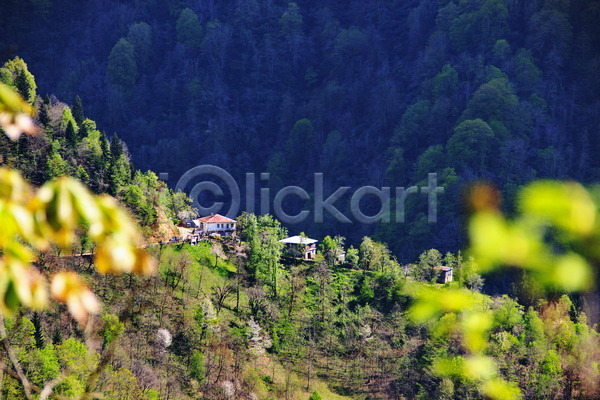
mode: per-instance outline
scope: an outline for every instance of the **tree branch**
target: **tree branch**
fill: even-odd
[[[4,363],[0,363],[0,371],[4,371],[10,376],[20,381],[20,378],[16,371],[10,368]],[[62,396],[54,394],[50,394],[46,397],[55,400],[73,400],[73,398],[67,397]],[[30,389],[37,393],[42,393],[43,389],[38,386],[34,384],[30,384]]]
[[[23,386],[25,395],[28,400],[32,400],[31,384],[25,375],[12,346],[10,344],[4,323],[4,318],[0,312],[0,338],[11,362],[13,367],[16,374],[15,378],[19,380]]]

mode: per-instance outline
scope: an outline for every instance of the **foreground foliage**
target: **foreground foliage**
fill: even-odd
[[[591,266],[599,259],[597,242],[600,238],[598,219],[599,211],[591,193],[578,184],[549,181],[538,181],[523,188],[519,194],[518,215],[511,220],[506,219],[499,210],[499,194],[491,186],[481,185],[472,188],[471,204],[475,212],[470,221],[469,231],[471,242],[470,254],[478,261],[472,266],[476,273],[484,273],[505,265],[521,268],[527,272],[530,295],[539,296],[550,295],[550,300],[538,303],[546,325],[557,330],[550,335],[543,364],[545,373],[552,375],[544,378],[539,388],[546,391],[548,397],[554,397],[559,390],[565,398],[591,398],[598,395],[600,374],[597,352],[591,350],[598,342],[598,333],[587,325],[586,315],[577,311],[567,295],[559,296],[566,292],[586,292],[595,287],[597,271]],[[518,341],[516,332],[497,332],[502,325],[524,319],[523,309],[519,304],[507,298],[503,298],[500,314],[490,313],[490,299],[459,288],[436,289],[417,286],[409,292],[416,300],[410,311],[414,321],[433,323],[431,329],[435,336],[456,336],[467,353],[441,357],[434,362],[434,369],[442,377],[467,380],[476,384],[484,394],[495,399],[519,399],[527,387],[517,387],[515,376],[504,374],[501,368],[506,368],[506,359],[502,360]],[[535,313],[528,316],[529,323],[543,324]],[[561,368],[570,370],[569,374],[561,378]],[[496,340],[501,340],[500,348],[494,349]],[[537,337],[529,346],[540,345]],[[576,313],[576,318],[571,320],[570,313]],[[564,386],[556,385],[556,379]]]
[[[4,322],[4,316],[14,314],[22,305],[37,310],[46,309],[48,298],[48,278],[51,282],[51,294],[57,300],[66,304],[71,314],[79,323],[84,324],[100,311],[100,303],[78,273],[71,270],[50,270],[41,268],[40,258],[55,248],[68,254],[80,238],[89,238],[96,247],[94,262],[99,273],[134,273],[150,275],[155,271],[155,262],[141,247],[143,238],[128,213],[110,196],[95,196],[83,185],[72,178],[62,177],[45,184],[37,190],[24,180],[18,171],[0,167],[0,337],[3,347],[0,369],[19,381],[23,391],[9,387],[8,391],[20,399],[22,395],[31,400],[35,390],[43,399],[50,395],[55,386],[65,382],[75,360],[65,360],[62,370],[57,360],[63,347],[58,348],[58,353],[47,347],[36,357],[31,352],[30,327],[25,319],[23,348],[11,346],[13,331],[9,337]],[[24,99],[7,86],[0,86],[0,128],[16,140],[24,129],[32,124],[30,114],[33,110],[27,102],[35,99],[35,88],[32,76],[26,74],[26,66],[19,58],[13,63],[7,63],[1,72],[4,78],[6,70],[16,75],[13,85],[25,95]],[[100,362],[96,370],[93,365],[84,375],[88,377],[87,385],[72,388],[72,395],[83,395],[93,389],[94,379],[103,369]],[[42,364],[42,374],[27,376],[28,364],[37,362]],[[79,354],[88,355],[85,345],[74,342]],[[67,341],[62,344],[67,348],[71,342]]]

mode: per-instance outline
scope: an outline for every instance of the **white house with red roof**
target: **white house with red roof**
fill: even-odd
[[[208,235],[213,234],[223,236],[231,236],[235,234],[237,221],[221,215],[219,214],[211,214],[211,215],[194,220],[194,222],[201,232]]]

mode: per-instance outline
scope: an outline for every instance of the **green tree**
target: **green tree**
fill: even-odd
[[[300,10],[296,2],[289,2],[286,10],[281,17],[279,21],[282,33],[288,38],[293,37],[298,37],[302,35],[302,27],[303,19]]]
[[[92,130],[88,132],[86,137],[82,138],[78,145],[77,152],[82,159],[82,163],[89,175],[90,179],[90,186],[93,191],[98,192],[106,191],[105,183],[106,177],[103,170],[106,162],[105,155],[103,154],[101,140],[102,134],[96,130]]]
[[[419,261],[414,271],[415,272],[411,271],[414,277],[419,280],[424,280],[430,282],[435,282],[438,276],[439,272],[434,268],[441,265],[442,261],[442,254],[438,250],[434,249],[430,249],[421,254],[419,258]]]
[[[76,129],[75,122],[73,121],[68,121],[65,132],[65,136],[68,144],[73,148],[77,147],[78,140],[77,127]]]
[[[350,264],[355,266],[359,265],[360,256],[359,255],[359,249],[357,249],[352,246],[350,246],[347,251],[346,254],[346,262]]]
[[[172,211],[176,217],[180,219],[192,217],[195,212],[193,211],[192,206],[192,200],[186,193],[179,191],[172,193]]]
[[[305,175],[302,171],[302,169],[307,167],[310,160],[310,156],[312,152],[303,150],[312,147],[314,142],[314,128],[311,121],[305,118],[297,121],[292,128],[285,144],[285,158],[288,168],[288,178],[299,178]]]
[[[363,305],[372,301],[375,295],[374,287],[374,283],[371,277],[368,272],[363,272],[358,290],[358,299]]]
[[[196,380],[199,382],[203,382],[206,377],[205,361],[203,353],[197,350],[193,350],[191,358],[190,363],[189,373],[191,378]]]
[[[110,153],[112,157],[117,158],[124,154],[125,154],[125,145],[119,138],[116,134],[114,134],[110,141]]]
[[[374,266],[375,262],[376,253],[375,244],[372,239],[368,237],[364,237],[361,242],[359,249],[359,264],[361,268],[369,270]]]
[[[289,51],[291,55],[292,64],[296,65],[300,59],[300,48],[303,38],[303,31],[302,27],[303,23],[303,18],[297,3],[293,2],[289,2],[286,10],[279,19],[280,30],[287,43]]]
[[[468,104],[463,116],[465,119],[481,119],[487,122],[496,121],[507,122],[511,121],[511,116],[516,113],[518,104],[518,98],[515,94],[511,84],[505,77],[493,79],[482,85],[476,90]]]
[[[560,10],[544,7],[533,16],[530,21],[529,26],[528,44],[530,48],[534,50],[537,57],[544,62],[544,66],[551,71],[555,71],[562,67],[564,58],[567,57],[572,45],[573,33],[573,27],[571,22],[567,13]]]
[[[103,336],[103,346],[106,346],[115,340],[124,332],[125,326],[119,319],[117,315],[111,314],[106,314],[102,316],[102,318],[104,324],[99,333]]]
[[[344,246],[345,238],[339,235],[334,237],[326,236],[322,241],[320,245],[320,249],[325,258],[330,265],[336,265],[340,263],[341,258],[344,253]]]
[[[56,346],[56,352],[59,361],[63,369],[71,372],[78,380],[83,381],[96,365],[98,358],[97,353],[93,356],[88,356],[88,349],[83,343],[73,338],[69,338]]]
[[[250,213],[244,212],[239,216],[237,218],[237,229],[241,240],[245,242],[250,242],[251,238],[256,234],[257,230],[257,215]]]
[[[506,61],[510,55],[511,51],[511,47],[507,40],[503,39],[498,39],[494,45],[492,52],[495,58],[498,63],[497,65],[502,65],[502,63]]]
[[[129,43],[133,45],[134,49],[135,57],[138,68],[142,69],[145,66],[149,59],[153,42],[152,31],[151,26],[144,22],[134,24],[129,27],[128,33],[126,38]]]
[[[90,132],[97,130],[96,123],[92,120],[85,118],[82,122],[79,127],[80,128],[79,135],[82,139],[83,138],[87,137]],[[102,137],[105,137],[103,133]]]
[[[530,50],[523,49],[519,49],[514,57],[514,81],[519,92],[527,94],[534,92],[538,87],[542,81],[542,74],[540,70],[536,65]]]
[[[24,317],[20,319],[12,318],[6,320],[6,327],[11,335],[11,340],[14,345],[25,350],[33,350],[35,347],[35,326],[29,318]]]
[[[23,98],[23,99],[29,103],[33,103],[35,99],[37,86],[33,75],[29,72],[28,67],[24,60],[18,57],[6,62],[0,70],[0,81],[10,87],[14,88]]]
[[[401,147],[397,147],[392,150],[391,149],[388,165],[386,172],[386,176],[391,182],[395,184],[404,182],[406,178],[406,165],[407,163],[404,156],[404,151]]]
[[[309,398],[309,400],[322,400],[322,398],[320,394],[316,391],[314,391]]]
[[[38,385],[43,385],[48,381],[57,378],[60,373],[60,364],[54,346],[50,344],[43,348],[23,353],[21,360],[28,372],[28,375],[32,382]]]
[[[459,81],[457,72],[451,65],[447,64],[442,68],[442,71],[435,76],[432,83],[432,92],[433,98],[437,98],[443,96],[452,97],[458,89],[458,85]]]
[[[119,194],[124,187],[128,185],[131,181],[131,172],[130,161],[126,154],[122,153],[116,158],[113,157],[111,161],[109,175],[110,173],[110,185],[109,190],[111,194],[115,195]]]
[[[60,154],[55,152],[48,157],[47,164],[48,177],[51,179],[59,177],[64,176],[70,175],[71,171],[71,165],[65,160],[64,160]]]
[[[181,11],[176,23],[177,40],[181,43],[191,47],[200,47],[202,43],[202,28],[198,17],[193,10],[186,8]]]
[[[247,238],[250,249],[248,260],[248,267],[257,279],[265,283],[271,287],[274,296],[278,296],[278,287],[279,277],[281,270],[280,260],[284,244],[279,241],[287,235],[286,229],[281,226],[278,220],[267,214],[256,218],[248,217],[246,219],[244,228],[245,230],[244,237]]]
[[[46,339],[43,331],[41,322],[40,313],[38,312],[34,312],[32,320],[35,329],[34,336],[35,341],[37,349],[42,348],[43,348],[45,344],[45,339]]]
[[[400,122],[396,128],[392,140],[393,144],[402,146],[406,153],[417,151],[422,147],[429,133],[429,119],[431,104],[428,100],[421,100],[409,106],[402,116]]]
[[[157,217],[157,212],[151,200],[146,197],[141,187],[137,184],[133,183],[123,188],[121,196],[126,205],[130,207],[130,208],[137,217],[142,225],[147,226],[154,224]]]
[[[432,171],[440,171],[447,163],[447,161],[444,153],[444,149],[442,145],[435,145],[429,147],[422,153],[418,157],[416,165],[415,178],[417,180],[425,180]]]
[[[123,191],[122,195],[124,203],[133,209],[136,214],[140,212],[145,203],[142,190],[139,186],[135,185],[128,185]]]
[[[483,171],[490,166],[491,155],[494,150],[495,138],[493,131],[487,123],[480,119],[462,121],[454,130],[454,134],[448,141],[447,146],[447,150],[449,158],[454,165],[458,165],[465,169],[470,169],[474,171]]]
[[[76,131],[78,130],[78,126],[73,116],[72,111],[70,107],[65,107],[62,111],[61,119],[60,119],[59,123],[59,127],[62,131],[66,131],[66,128],[67,130],[69,124],[72,123]]]
[[[39,309],[47,307],[50,286],[53,298],[66,304],[71,314],[83,328],[91,314],[97,314],[100,308],[99,301],[76,272],[67,270],[46,270],[43,275],[32,262],[51,248],[72,249],[82,234],[96,243],[95,264],[98,273],[136,272],[150,274],[154,272],[155,265],[148,255],[140,249],[141,236],[126,212],[110,196],[95,197],[83,185],[68,177],[61,177],[34,189],[16,170],[0,167],[0,207],[3,211],[0,215],[0,264],[2,269],[0,291],[0,340],[3,344],[2,369],[16,372],[9,379],[9,397],[16,399],[52,396],[54,382],[42,389],[25,375],[23,367],[29,360],[18,359],[19,352],[11,342],[18,346],[18,335],[7,335],[5,316],[14,315],[21,306]],[[41,349],[35,347],[35,324],[22,320],[19,326],[27,328],[27,342],[21,344],[31,347],[22,354],[31,361],[43,363],[41,385],[58,376],[52,357],[56,355],[67,374],[78,374],[84,366],[86,378],[90,375],[91,369],[86,369],[88,360],[93,367],[98,358],[88,356],[86,346],[76,341],[73,345],[64,342],[57,346],[56,354],[51,344]],[[24,130],[25,122],[30,123],[32,110],[12,89],[0,83],[0,124],[11,139],[16,140]],[[78,385],[78,391],[70,391],[69,395],[80,397],[86,392],[86,385]],[[69,381],[83,381],[76,377],[64,376],[61,385]],[[13,390],[15,379],[21,387],[18,394]],[[47,379],[43,375],[43,370],[52,370]],[[1,386],[7,376],[3,372]],[[60,386],[55,388],[58,393],[62,390]],[[19,123],[11,126],[16,119]]]
[[[125,368],[114,369],[110,368],[106,372],[104,393],[107,400],[136,399],[145,398],[144,394],[141,389],[138,381],[135,375],[129,369]]]
[[[503,359],[512,357],[519,339],[513,333],[524,330],[523,340],[528,345],[521,359],[527,360],[529,370],[537,370],[540,374],[524,385],[529,395],[544,398],[561,387],[567,388],[559,397],[569,398],[573,396],[573,384],[589,372],[597,383],[599,371],[573,372],[578,369],[566,359],[584,359],[590,355],[581,349],[579,336],[589,331],[585,316],[573,316],[574,306],[566,294],[557,299],[555,295],[541,305],[541,319],[532,308],[524,314],[522,306],[507,297],[492,299],[467,290],[455,287],[436,288],[430,285],[415,285],[410,288],[410,294],[416,301],[409,313],[415,321],[433,323],[433,333],[440,338],[459,333],[467,355],[457,357],[444,355],[434,363],[434,370],[438,376],[472,380],[485,395],[493,399],[518,399],[523,395],[514,378],[519,374],[507,372],[508,365],[502,360],[496,361],[493,357],[501,354]],[[550,181],[539,181],[527,185],[518,196],[518,213],[509,221],[501,213],[493,189],[485,185],[474,187],[469,201],[475,212],[469,222],[470,252],[477,260],[475,272],[487,272],[505,265],[521,268],[534,278],[539,289],[554,293],[562,291],[586,291],[591,287],[593,270],[591,262],[597,263],[598,253],[586,250],[586,246],[593,246],[600,241],[600,233],[597,226],[598,208],[590,193],[579,184]],[[548,348],[552,348],[564,361],[563,368],[564,384],[553,385],[561,380],[557,358]],[[543,390],[535,392],[536,386]],[[533,384],[539,377],[545,377]]]
[[[509,32],[508,18],[509,14],[506,4],[501,0],[485,0],[479,3],[472,3],[464,4],[469,8],[463,7],[463,11],[456,14],[456,18],[451,22],[449,30],[449,36],[452,43],[458,53],[473,51],[480,47],[491,48],[497,40],[505,38]],[[451,14],[446,14],[447,18]]]
[[[85,119],[83,104],[81,98],[78,96],[76,96],[73,105],[71,109],[73,117],[78,126],[82,124],[82,123]]]
[[[136,82],[138,73],[134,47],[125,38],[121,38],[113,47],[109,55],[107,70],[108,82],[126,91],[130,90]]]

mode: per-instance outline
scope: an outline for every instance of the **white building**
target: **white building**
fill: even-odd
[[[287,253],[295,257],[301,257],[306,260],[311,260],[315,258],[316,252],[316,246],[317,240],[297,235],[280,240],[280,242],[287,244]]]
[[[441,283],[446,284],[452,281],[453,281],[453,269],[452,267],[442,266],[436,266],[435,269],[441,271],[441,273],[439,277],[438,278],[438,283]]]
[[[194,221],[201,232],[208,235],[212,234],[216,234],[222,236],[232,236],[235,234],[237,221],[221,215],[219,214],[212,214],[209,216],[203,217],[198,219]]]

